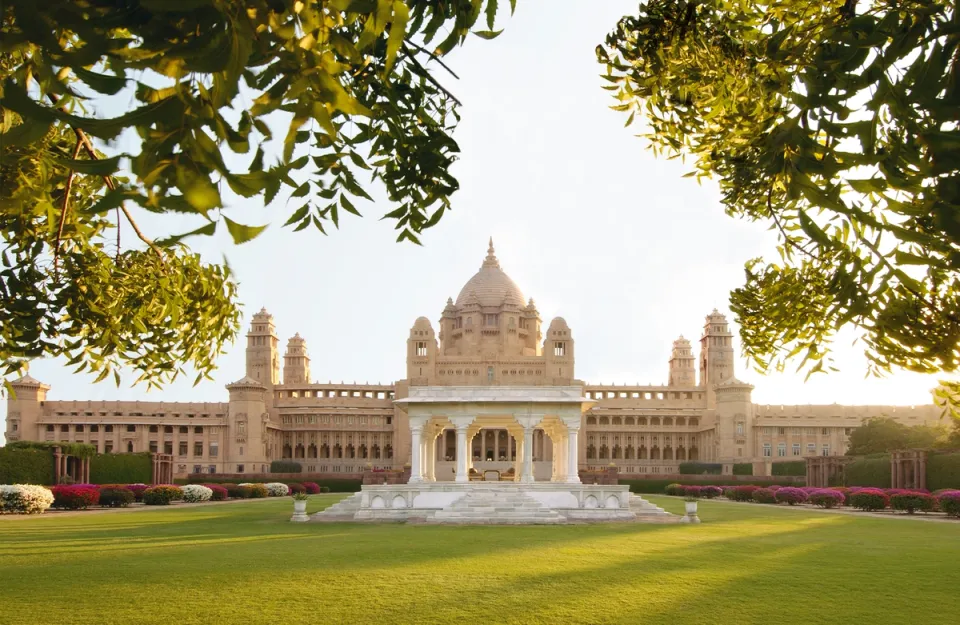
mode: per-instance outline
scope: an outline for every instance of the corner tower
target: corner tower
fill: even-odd
[[[28,373],[11,383],[13,394],[8,394],[5,438],[7,442],[22,440],[44,440],[38,428],[37,422],[42,413],[42,405],[45,400],[49,386],[33,378]]]
[[[703,334],[701,338],[700,367],[700,384],[705,388],[709,404],[713,404],[714,396],[714,387],[734,377],[734,352],[732,343],[733,337],[725,316],[714,309],[705,319]]]
[[[291,384],[302,384],[310,382],[310,359],[307,352],[306,341],[298,333],[288,341],[284,358],[283,381],[284,385]]]
[[[680,386],[689,387],[696,386],[695,357],[692,352],[691,342],[681,335],[678,339],[674,341],[671,357],[669,361],[669,371],[668,386]]]
[[[280,371],[278,341],[272,315],[264,308],[253,316],[250,329],[247,335],[246,364],[246,377],[253,379],[267,388],[271,388],[280,383]]]

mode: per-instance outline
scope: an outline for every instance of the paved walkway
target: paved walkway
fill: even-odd
[[[953,517],[949,517],[940,512],[928,513],[919,512],[912,515],[892,510],[873,512],[867,512],[851,509],[846,507],[827,509],[807,504],[802,504],[793,506],[780,504],[760,504],[753,502],[742,502],[721,498],[714,499],[701,499],[701,501],[713,502],[737,505],[766,506],[786,510],[795,510],[824,513],[897,520],[913,520],[952,523],[960,523],[960,519]],[[665,495],[655,495],[675,499],[682,500],[684,497]]]

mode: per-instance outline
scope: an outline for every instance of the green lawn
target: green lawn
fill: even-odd
[[[765,624],[804,623],[957,623],[960,618],[960,524],[878,519],[715,502],[700,502],[701,525],[606,525],[551,527],[456,527],[290,523],[291,503],[286,499],[143,511],[0,519],[0,624],[158,623],[181,624],[475,623]],[[308,511],[316,511],[342,495],[313,496]],[[681,512],[682,500],[650,497],[670,511]]]

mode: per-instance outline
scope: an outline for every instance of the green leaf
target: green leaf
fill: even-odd
[[[409,10],[405,3],[401,0],[394,0],[392,7],[393,9],[393,17],[390,27],[387,43],[387,49],[384,70],[385,75],[389,74],[395,62],[397,54],[406,36],[406,26],[409,19]]]
[[[201,175],[188,166],[179,166],[176,173],[176,183],[184,198],[196,211],[205,214],[211,209],[221,206],[221,200],[219,192],[215,186],[207,176]]]
[[[124,155],[121,154],[113,157],[95,160],[85,159],[81,159],[75,160],[54,156],[53,161],[59,165],[75,172],[87,175],[108,176],[117,171],[119,162]]]
[[[223,215],[225,221],[229,232],[233,239],[234,243],[238,244],[246,242],[255,238],[267,228],[267,225],[259,226],[250,226],[238,223]]]
[[[502,28],[501,30],[495,31],[488,30],[482,31],[473,31],[473,35],[474,34],[483,39],[490,40],[496,38],[503,32]]]

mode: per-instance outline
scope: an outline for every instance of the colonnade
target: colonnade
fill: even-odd
[[[540,415],[527,415],[507,417],[481,415],[444,417],[410,416],[411,448],[411,483],[429,482],[436,481],[436,440],[448,429],[456,432],[456,460],[455,481],[461,483],[470,481],[469,472],[471,465],[470,441],[485,428],[505,429],[513,439],[516,448],[515,469],[521,483],[534,483],[533,463],[534,431],[539,428],[550,438],[552,449],[551,482],[579,483],[578,450],[578,440],[580,421],[579,412],[575,418]]]

